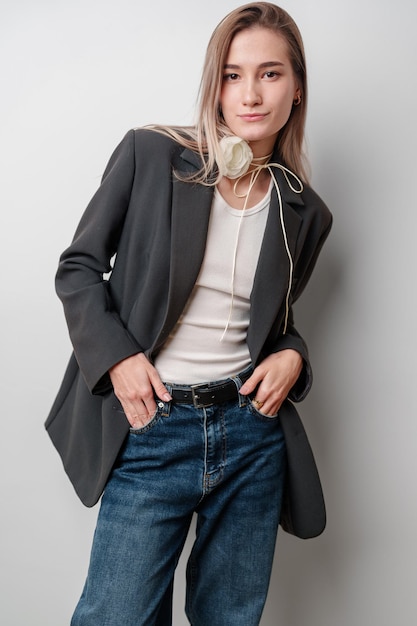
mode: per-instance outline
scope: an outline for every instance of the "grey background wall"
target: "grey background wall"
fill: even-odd
[[[415,621],[417,499],[415,486],[417,433],[415,304],[416,233],[415,164],[417,90],[415,80],[416,43],[415,35],[416,9],[413,0],[350,0],[288,0],[282,5],[293,15],[303,32],[310,69],[309,150],[313,166],[313,185],[333,210],[336,224],[313,278],[296,311],[298,326],[309,342],[315,373],[315,387],[301,409],[322,475],[328,506],[329,527],[323,536],[308,543],[280,534],[270,594],[261,626],[358,626],[364,624],[407,626]],[[59,254],[64,249],[115,145],[130,127],[153,122],[190,123],[205,49],[210,33],[224,14],[240,3],[228,0],[143,2],[139,0],[2,0],[0,7],[0,54],[2,95],[0,99],[1,314],[1,415],[0,622],[8,626],[66,626],[82,587],[97,510],[84,509],[75,496],[42,426],[58,387],[70,350],[60,303],[54,295],[53,279]],[[182,560],[176,581],[175,626],[183,626],[184,564]]]

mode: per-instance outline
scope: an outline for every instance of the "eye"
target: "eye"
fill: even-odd
[[[239,77],[239,75],[235,73],[224,74],[223,79],[225,81],[229,81],[231,82],[237,80]]]
[[[272,79],[277,78],[280,76],[279,72],[275,71],[267,71],[263,76],[268,79]]]

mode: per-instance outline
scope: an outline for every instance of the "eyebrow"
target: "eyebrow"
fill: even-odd
[[[269,61],[267,62],[262,63],[258,66],[260,70],[261,69],[264,68],[280,66],[284,66],[284,63],[279,61]],[[225,64],[223,69],[241,69],[241,66],[234,64]]]

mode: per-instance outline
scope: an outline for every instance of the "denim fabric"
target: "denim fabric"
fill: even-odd
[[[241,395],[238,400],[204,408],[159,402],[157,413],[145,428],[131,431],[115,466],[103,496],[94,539],[88,576],[84,590],[71,622],[71,626],[170,626],[174,572],[185,541],[193,513],[198,513],[196,537],[188,563],[186,613],[192,626],[258,626],[268,589],[278,525],[285,468],[285,445],[279,419],[263,416]]]

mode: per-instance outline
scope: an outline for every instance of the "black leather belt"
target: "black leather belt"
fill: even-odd
[[[206,383],[183,387],[179,386],[170,389],[171,398],[174,403],[191,404],[196,408],[201,408],[229,401],[238,397],[238,391],[235,382],[231,379],[227,379],[218,383]],[[237,375],[243,384],[252,375],[252,370]]]

